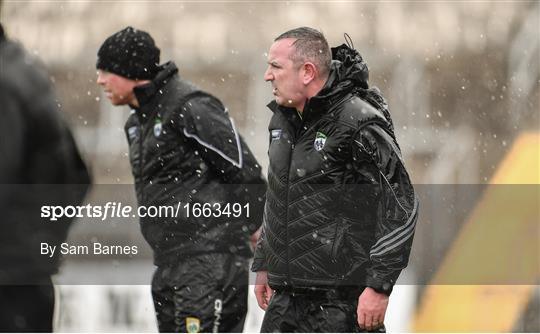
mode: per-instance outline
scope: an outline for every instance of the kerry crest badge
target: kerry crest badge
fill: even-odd
[[[159,137],[162,131],[162,123],[160,119],[156,119],[155,122],[153,132],[155,137]]]
[[[272,130],[271,131],[271,141],[278,140],[281,138],[282,130],[280,129],[274,129]]]
[[[327,137],[326,135],[321,132],[317,132],[316,135],[314,142],[314,147],[316,151],[321,151],[324,147]]]
[[[200,330],[200,319],[199,319],[195,317],[188,317],[184,320],[186,320],[186,327],[187,333],[198,333]]]

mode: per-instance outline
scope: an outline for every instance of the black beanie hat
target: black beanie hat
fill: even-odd
[[[146,32],[128,27],[107,38],[98,51],[98,56],[96,68],[110,72],[131,79],[153,79],[158,71],[160,51],[155,45],[153,38]]]

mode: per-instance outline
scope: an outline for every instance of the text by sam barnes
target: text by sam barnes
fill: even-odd
[[[59,245],[52,245],[42,242],[40,247],[41,255],[45,255],[52,257],[58,252],[63,255],[134,255],[138,254],[138,250],[137,246],[106,245],[96,242],[92,243],[92,245],[74,245],[66,243],[63,243]]]

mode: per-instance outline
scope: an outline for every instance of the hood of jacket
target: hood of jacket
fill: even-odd
[[[326,99],[330,98],[334,95],[349,91],[355,88],[368,89],[369,70],[366,63],[358,52],[344,44],[340,45],[340,46],[332,48],[332,62],[328,80],[324,86],[315,98],[320,99]]]
[[[329,77],[325,85],[317,95],[311,99],[310,103],[314,103],[318,104],[317,100],[328,101],[334,101],[338,98],[349,92],[353,92],[361,98],[382,112],[389,123],[391,132],[393,133],[393,126],[387,102],[377,87],[369,87],[368,81],[369,79],[369,70],[367,64],[358,51],[344,44],[337,47],[331,48],[332,54],[332,62]]]

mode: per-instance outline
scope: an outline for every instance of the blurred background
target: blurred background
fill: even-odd
[[[9,37],[18,41],[43,61],[57,90],[58,105],[68,119],[97,184],[88,201],[122,200],[126,203],[135,202],[123,126],[130,110],[111,106],[96,84],[96,52],[105,38],[129,25],[149,32],[161,49],[161,61],[175,60],[182,75],[223,100],[259,161],[267,168],[268,126],[271,113],[265,106],[272,99],[271,88],[263,79],[267,51],[274,38],[288,29],[306,25],[323,31],[332,47],[344,43],[343,33],[348,33],[370,68],[370,84],[379,87],[389,103],[397,136],[412,179],[421,197],[421,212],[409,267],[403,274],[391,300],[387,324],[388,331],[453,332],[540,332],[539,245],[540,121],[539,117],[540,47],[540,9],[538,1],[317,1],[312,2],[278,1],[273,2],[215,1],[187,2],[144,1],[2,1],[0,19]],[[114,226],[79,223],[71,231],[70,240],[112,240],[139,245],[140,254],[128,263],[67,258],[57,280],[59,285],[56,330],[72,332],[99,331],[156,331],[149,286],[152,269],[151,254],[139,232],[137,223]],[[262,315],[252,298],[245,331],[258,331]],[[123,274],[141,279],[128,281],[90,279],[107,276],[110,266],[122,268]]]

